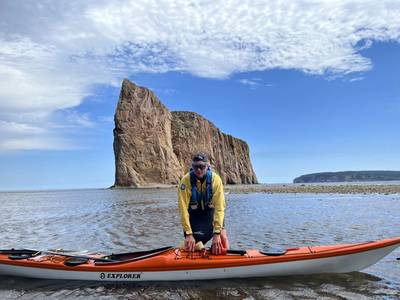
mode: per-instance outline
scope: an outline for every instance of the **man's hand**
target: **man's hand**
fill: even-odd
[[[212,242],[212,254],[218,255],[222,254],[223,250],[223,247],[220,234],[214,234]]]
[[[193,236],[194,235],[186,235],[185,240],[185,251],[193,252],[195,248],[195,240]]]

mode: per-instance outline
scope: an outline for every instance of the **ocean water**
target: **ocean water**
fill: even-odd
[[[112,253],[141,250],[179,244],[182,239],[182,231],[177,210],[176,191],[171,189],[106,190],[94,189],[90,190],[72,190],[25,192],[0,192],[0,202],[2,206],[0,213],[0,248],[56,249],[96,251]],[[259,248],[274,245],[284,247],[358,242],[400,236],[400,195],[281,194],[231,194],[227,195],[226,225],[231,246],[236,249]],[[364,272],[356,272],[347,274],[203,281],[193,282],[143,283],[68,282],[0,276],[0,299],[117,299],[121,298],[162,299],[369,299],[400,299],[400,261],[395,259],[400,256],[400,248]]]

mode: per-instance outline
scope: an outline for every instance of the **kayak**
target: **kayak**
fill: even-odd
[[[400,237],[389,239],[359,243],[321,246],[310,246],[278,250],[229,250],[223,255],[212,255],[209,249],[192,252],[186,252],[180,248],[167,247],[146,251],[115,254],[108,254],[94,253],[82,255],[64,252],[17,249],[0,250],[0,274],[7,275],[46,279],[74,280],[109,281],[163,281],[198,280],[296,275],[328,273],[342,273],[359,271],[375,263],[400,246]]]

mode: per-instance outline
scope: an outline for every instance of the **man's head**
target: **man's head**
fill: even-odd
[[[192,168],[197,178],[203,178],[207,172],[208,162],[207,156],[203,153],[196,153],[192,158]]]

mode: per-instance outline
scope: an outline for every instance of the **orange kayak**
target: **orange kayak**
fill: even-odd
[[[77,280],[106,281],[165,281],[260,277],[326,273],[342,273],[362,270],[378,261],[400,246],[400,237],[388,239],[361,243],[321,246],[311,246],[287,249],[280,252],[269,252],[257,250],[230,250],[224,255],[213,255],[207,250],[190,253],[173,247],[167,247],[146,251],[106,255],[97,253],[85,255],[33,250],[0,250],[0,274],[6,275],[48,279]]]

